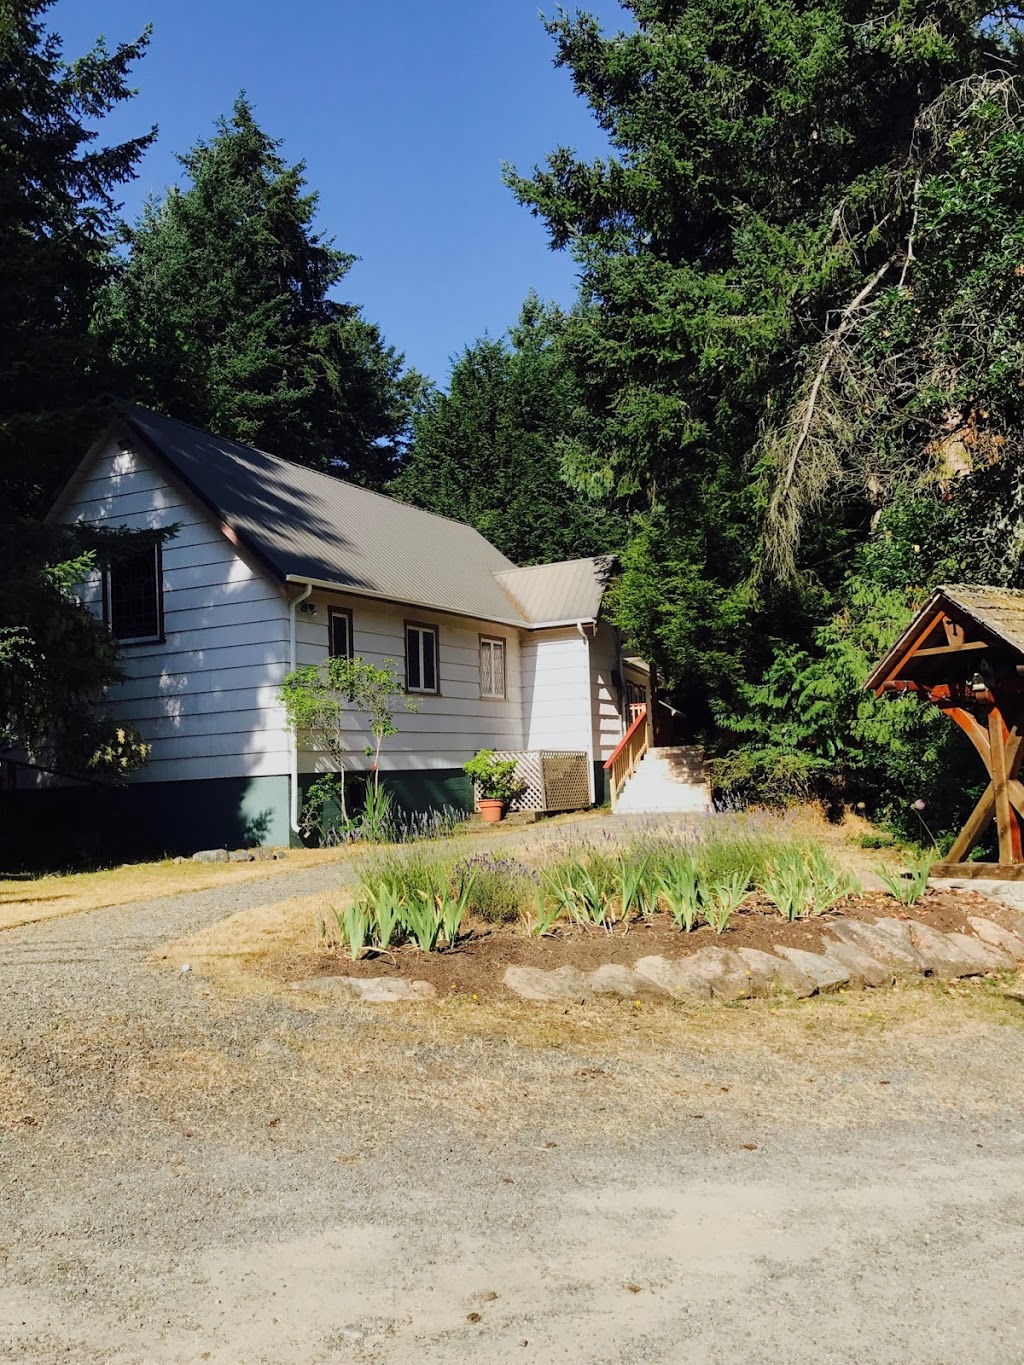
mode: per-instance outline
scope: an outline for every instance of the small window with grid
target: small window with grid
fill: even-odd
[[[504,639],[489,637],[480,637],[480,674],[481,696],[488,699],[505,699],[507,695],[506,674],[506,644]]]
[[[105,572],[105,602],[108,624],[114,637],[122,644],[158,641],[163,635],[162,573],[160,545],[151,543],[134,549],[119,551]]]

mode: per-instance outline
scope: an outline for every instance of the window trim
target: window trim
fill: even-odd
[[[479,683],[480,699],[499,702],[508,700],[508,642],[507,637],[480,633],[478,637],[480,673]],[[502,646],[503,676],[504,689],[502,693],[492,692],[485,692],[483,684],[483,648],[485,644]]]
[[[403,648],[405,675],[404,680],[406,693],[417,696],[441,696],[440,657],[439,626],[413,619],[406,619],[403,623]],[[412,687],[409,682],[409,632],[410,628],[433,635],[434,644],[435,687],[431,689],[420,687]]]
[[[114,633],[112,619],[112,599],[111,576],[112,568],[109,563],[104,566],[101,574],[103,622],[119,646],[135,646],[166,643],[162,550],[162,540],[156,539],[153,545],[156,587],[157,633],[150,635],[120,638]]]
[[[327,652],[329,658],[338,657],[350,659],[354,659],[353,616],[352,609],[328,605],[328,647]],[[334,649],[334,625],[335,619],[340,617],[346,619],[348,648],[347,654],[341,655],[337,654]]]

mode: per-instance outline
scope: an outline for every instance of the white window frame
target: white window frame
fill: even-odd
[[[440,664],[439,631],[438,627],[417,621],[406,621],[404,625],[405,637],[405,681],[406,691],[420,695],[440,695]],[[423,686],[423,681],[426,671],[424,665],[425,661],[424,642],[428,638],[433,640],[434,687]],[[418,639],[417,652],[417,660],[420,683],[414,686],[410,679],[410,635],[414,631]]]
[[[479,639],[480,653],[480,695],[483,700],[508,700],[508,657],[507,640],[503,637],[480,635]],[[501,659],[502,679],[502,690],[497,690],[494,683],[494,658],[499,651]],[[486,685],[489,673],[490,686]]]
[[[351,660],[354,656],[353,627],[353,614],[351,609],[331,606],[328,610],[328,657],[339,657],[346,658]],[[340,655],[334,650],[334,643],[335,623],[339,618],[345,621],[348,651]]]

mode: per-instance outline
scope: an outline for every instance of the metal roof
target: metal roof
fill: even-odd
[[[508,623],[525,624],[495,579],[495,572],[516,567],[471,526],[431,513],[320,472],[139,407],[123,408],[124,418],[210,508],[280,579],[317,580],[323,584],[387,599]]]
[[[872,672],[865,684],[866,688],[876,688],[892,671],[918,635],[923,624],[945,603],[973,619],[976,623],[1016,651],[1024,655],[1024,590],[982,585],[947,584],[938,586],[907,628]]]
[[[303,582],[507,624],[529,626],[568,620],[595,620],[614,560],[610,557],[577,560],[520,569],[470,525],[431,513],[326,474],[137,406],[121,408],[126,424],[163,458],[212,513],[281,580]]]
[[[613,556],[601,556],[508,570],[496,573],[496,578],[530,623],[595,620],[599,613],[605,588],[616,563]]]

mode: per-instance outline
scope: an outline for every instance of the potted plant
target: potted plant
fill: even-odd
[[[484,749],[479,751],[470,762],[464,765],[464,771],[475,784],[478,794],[478,806],[483,820],[488,823],[501,822],[508,806],[525,793],[526,785],[515,778],[516,761],[512,759],[501,759],[493,751]]]

